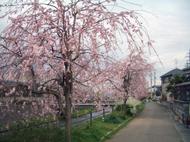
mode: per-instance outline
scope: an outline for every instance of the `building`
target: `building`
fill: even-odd
[[[180,83],[176,85],[176,92],[174,100],[175,98],[175,100],[186,101],[190,101],[190,81],[186,82]]]
[[[177,75],[183,75],[184,73],[184,71],[180,69],[176,68],[177,69],[174,69],[161,76],[161,91],[162,89],[161,94],[162,94],[162,98],[168,100],[169,102],[171,98],[170,97],[170,92],[167,92],[167,87],[169,84],[169,80],[170,82],[171,78]]]
[[[159,85],[153,85],[149,90],[150,95],[151,93],[151,98],[154,100],[160,100],[161,96],[161,86]]]
[[[181,71],[185,72],[182,74],[185,76],[186,80],[186,81],[190,81],[190,67],[189,68],[185,68]]]

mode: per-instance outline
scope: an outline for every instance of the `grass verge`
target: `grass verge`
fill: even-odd
[[[84,123],[78,126],[73,127],[72,132],[72,142],[102,142],[109,138],[129,123],[129,121],[135,116],[128,116],[121,112],[114,112],[111,114],[106,116],[105,119],[100,118],[94,119],[91,127],[88,123]],[[65,136],[64,128],[57,127],[52,125],[48,125],[44,127],[34,127],[27,129],[13,130],[8,133],[4,135],[0,135],[0,142],[52,142],[65,142]],[[143,110],[144,106],[143,104],[138,105],[140,106],[136,106],[137,112],[141,112]]]
[[[96,110],[92,109],[88,108],[89,109],[83,109],[75,110],[72,114],[72,118],[75,118],[83,116],[88,114],[92,111],[93,112]]]

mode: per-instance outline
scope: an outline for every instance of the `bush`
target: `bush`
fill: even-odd
[[[119,118],[113,115],[110,115],[106,117],[104,121],[108,123],[115,123],[113,124],[121,123],[122,120]]]
[[[104,121],[108,123],[114,123],[115,124],[123,122],[122,121],[127,119],[127,115],[123,114],[125,113],[119,112],[113,112],[113,113],[107,116],[106,116]]]
[[[136,108],[137,112],[141,112],[144,108],[144,103],[139,103],[141,104],[136,105]]]
[[[117,111],[125,113],[124,114],[132,116],[133,115],[131,111],[131,108],[132,110],[133,106],[127,104],[123,104],[121,105],[117,105],[115,109]]]

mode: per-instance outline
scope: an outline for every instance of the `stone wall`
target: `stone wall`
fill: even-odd
[[[55,115],[58,113],[58,109],[56,101],[54,97],[52,96],[47,96],[43,97],[0,97],[0,125],[6,126],[7,125],[16,121],[34,117],[42,116],[43,117],[49,115]]]

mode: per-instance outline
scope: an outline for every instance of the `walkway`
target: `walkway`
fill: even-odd
[[[175,129],[173,121],[171,120],[167,111],[162,107],[155,103],[151,102],[146,105],[145,109],[139,116],[129,123],[129,125],[121,130],[109,140],[106,142],[182,142],[182,140],[176,129]]]

